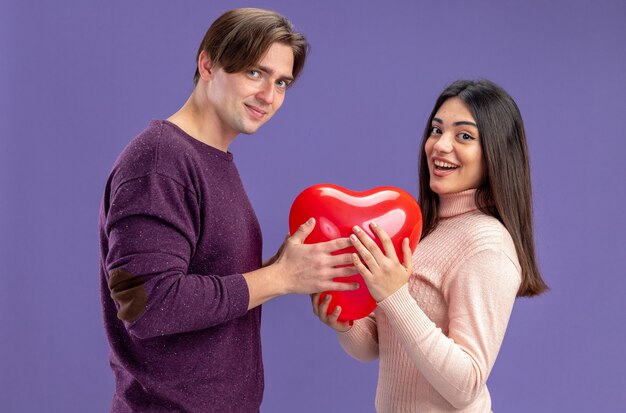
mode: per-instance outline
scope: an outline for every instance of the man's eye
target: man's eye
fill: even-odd
[[[260,78],[261,76],[261,72],[257,70],[253,69],[249,71],[249,76],[253,78]]]
[[[286,88],[288,85],[286,81],[284,80],[278,80],[276,83],[276,85],[282,88]]]

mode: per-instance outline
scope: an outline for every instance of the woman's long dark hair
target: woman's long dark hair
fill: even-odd
[[[426,125],[422,143],[419,170],[419,198],[424,223],[422,238],[434,230],[438,223],[439,197],[430,188],[430,177],[425,150],[425,144],[430,134],[431,123],[434,116],[445,101],[454,97],[461,99],[473,115],[478,127],[485,168],[485,179],[476,192],[476,204],[481,211],[498,219],[509,232],[513,240],[521,267],[522,280],[517,296],[532,296],[540,294],[548,289],[539,272],[536,260],[533,233],[532,201],[529,159],[525,132],[520,112],[515,102],[502,88],[488,80],[470,81],[466,80],[458,80],[446,88],[438,98]]]

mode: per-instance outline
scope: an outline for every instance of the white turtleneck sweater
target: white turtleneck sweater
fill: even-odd
[[[377,308],[369,317],[356,321],[349,331],[338,334],[341,345],[347,353],[358,360],[367,361],[380,357],[379,375],[375,407],[379,413],[424,412],[491,412],[491,401],[486,382],[499,350],[521,280],[521,272],[514,244],[508,232],[498,220],[477,210],[474,200],[475,189],[440,197],[439,223],[435,230],[421,241],[413,256],[413,272],[407,284],[379,303]]]

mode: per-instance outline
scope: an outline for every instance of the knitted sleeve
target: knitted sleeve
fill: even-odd
[[[111,199],[106,219],[106,230],[109,251],[105,265],[108,275],[108,285],[118,310],[118,316],[132,335],[141,339],[202,329],[217,325],[246,314],[249,299],[247,286],[242,275],[188,274],[190,259],[196,248],[199,235],[199,208],[195,195],[170,178],[154,173],[127,182],[117,188]]]
[[[447,335],[430,320],[418,305],[405,286],[378,304],[386,314],[403,347],[422,374],[437,391],[441,395],[456,408],[462,408],[472,403],[484,387],[501,345],[520,281],[519,271],[516,265],[503,251],[483,250],[464,260],[447,278],[443,290],[448,306],[449,326]]]
[[[352,357],[361,361],[371,361],[377,358],[379,353],[378,342],[378,334],[374,312],[368,316],[362,319],[354,321],[353,327],[346,332],[338,332],[337,334],[341,347]]]

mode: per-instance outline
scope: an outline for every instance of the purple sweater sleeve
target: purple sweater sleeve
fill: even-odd
[[[117,186],[112,194],[105,227],[109,250],[105,265],[109,274],[108,285],[118,310],[118,316],[124,323],[130,334],[140,339],[192,331],[212,327],[246,314],[249,300],[247,285],[241,274],[194,274],[189,272],[190,260],[194,254],[211,252],[198,251],[198,243],[202,229],[200,207],[197,195],[170,177],[154,172],[149,175],[132,179]]]

